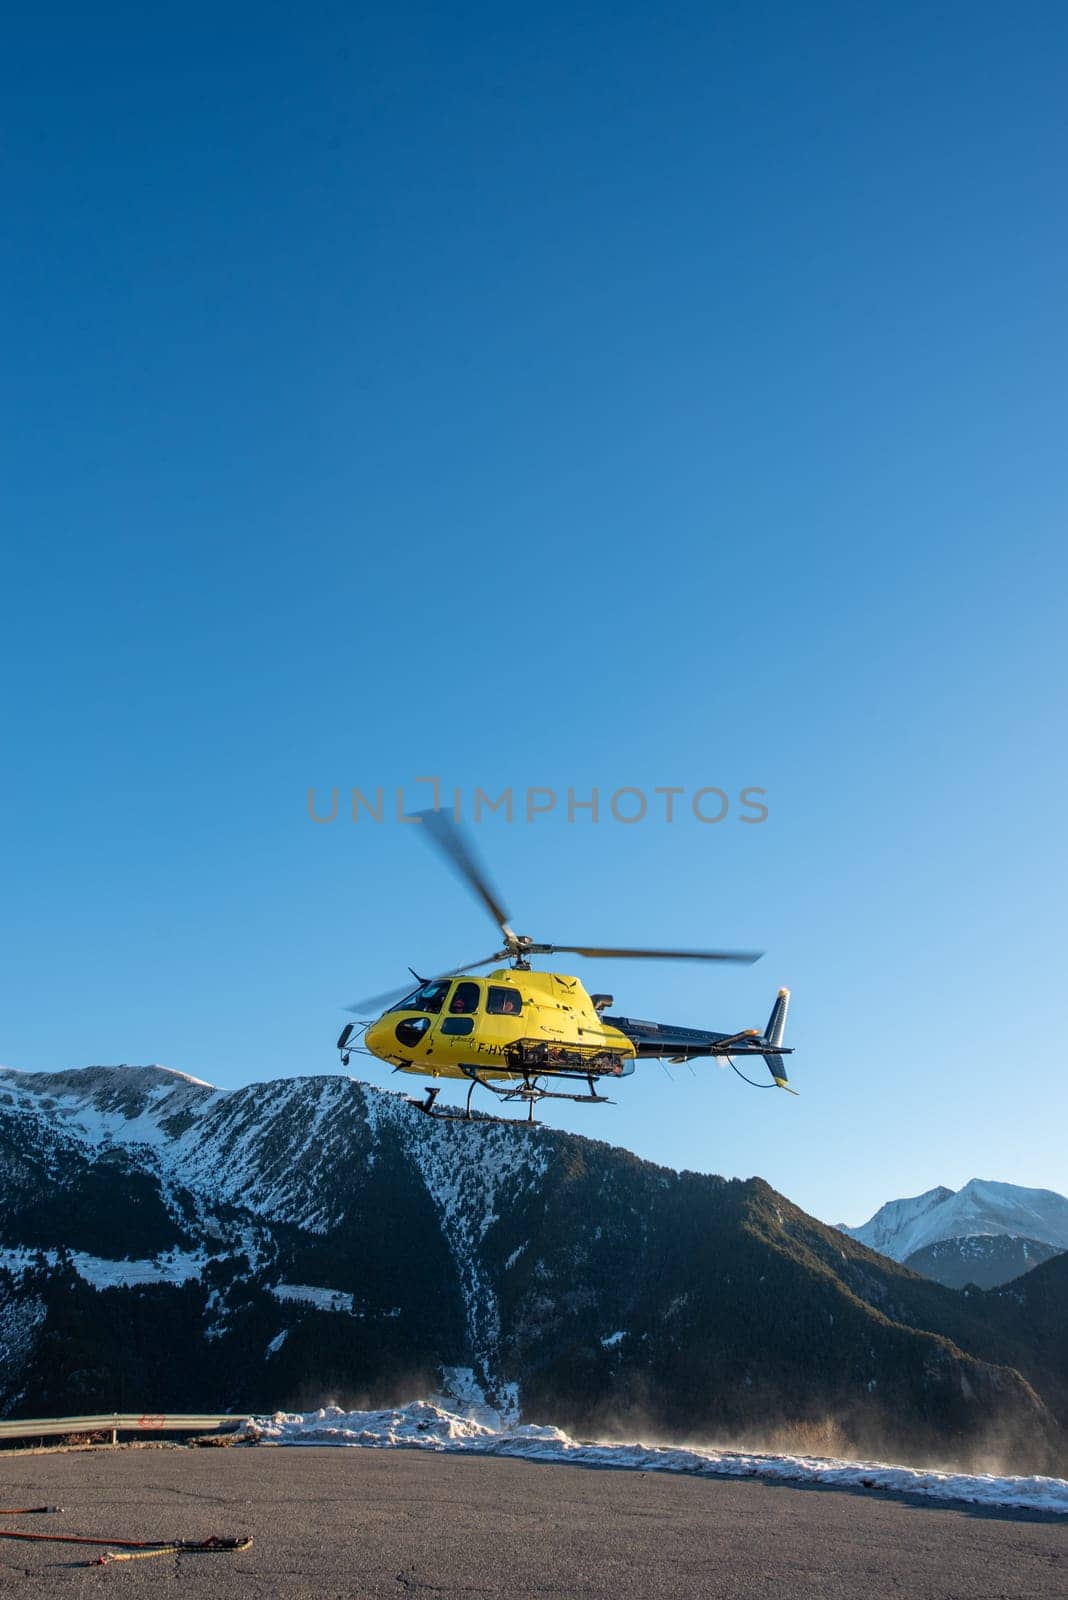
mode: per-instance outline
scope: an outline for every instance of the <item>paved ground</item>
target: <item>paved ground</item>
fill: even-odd
[[[20,1588],[37,1595],[104,1592],[123,1597],[182,1592],[191,1596],[408,1597],[623,1600],[646,1596],[735,1600],[883,1600],[1019,1600],[1068,1596],[1068,1520],[1027,1513],[993,1513],[871,1494],[416,1453],[262,1448],[205,1450],[108,1450],[72,1453],[0,1453],[0,1504],[12,1506],[50,1502],[66,1507],[62,1517],[0,1518],[3,1528],[145,1538],[253,1533],[255,1546],[243,1555],[172,1555],[93,1569],[77,1565],[91,1550],[0,1540],[0,1596]]]

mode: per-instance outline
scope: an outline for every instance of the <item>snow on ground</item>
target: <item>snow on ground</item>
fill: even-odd
[[[270,1293],[280,1300],[308,1304],[320,1310],[353,1312],[354,1298],[353,1293],[331,1288],[295,1284],[279,1283],[270,1288]]]
[[[79,1275],[98,1289],[120,1286],[127,1287],[150,1284],[169,1283],[176,1284],[199,1278],[205,1259],[203,1255],[175,1250],[154,1260],[111,1260],[95,1257],[82,1252],[71,1252],[70,1259]]]
[[[712,1477],[752,1478],[843,1487],[886,1490],[944,1500],[1040,1510],[1068,1515],[1068,1479],[961,1474],[862,1461],[625,1443],[578,1442],[554,1426],[504,1425],[497,1415],[480,1406],[477,1415],[460,1415],[423,1400],[393,1410],[345,1412],[335,1406],[304,1414],[279,1414],[249,1420],[244,1429],[244,1438],[284,1445],[323,1445],[408,1448],[512,1457],[555,1463],[669,1472]]]
[[[99,1290],[118,1286],[125,1287],[164,1283],[179,1284],[199,1277],[207,1259],[203,1254],[175,1249],[152,1259],[117,1259],[99,1258],[84,1252],[74,1251],[69,1253],[70,1264],[81,1277]],[[54,1250],[39,1250],[25,1248],[0,1248],[0,1268],[16,1273],[23,1272],[34,1266],[38,1257],[43,1257],[48,1266],[56,1266],[60,1254]]]

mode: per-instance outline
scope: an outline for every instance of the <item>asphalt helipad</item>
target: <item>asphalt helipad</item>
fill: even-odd
[[[138,1449],[0,1454],[0,1504],[57,1503],[63,1515],[0,1519],[0,1528],[149,1540],[252,1534],[253,1547],[240,1554],[172,1554],[101,1567],[82,1566],[97,1550],[0,1540],[0,1593],[149,1595],[165,1591],[207,1596],[359,1596],[614,1600],[643,1596],[740,1600],[902,1600],[1064,1600],[1068,1592],[1068,1519],[1036,1513],[986,1510],[878,1494],[419,1453],[352,1449],[259,1447],[219,1449]]]

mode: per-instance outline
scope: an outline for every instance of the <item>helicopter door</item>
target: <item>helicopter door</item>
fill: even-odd
[[[518,987],[511,984],[495,984],[491,979],[485,983],[484,1014],[479,1023],[479,1040],[482,1058],[504,1062],[510,1049],[534,1024],[534,1017],[530,1014],[524,1015],[523,997]]]
[[[462,1047],[460,1041],[473,1035],[476,1029],[481,1005],[481,986],[477,981],[461,979],[454,983],[450,994],[437,1019],[434,1027],[435,1041],[446,1047]]]

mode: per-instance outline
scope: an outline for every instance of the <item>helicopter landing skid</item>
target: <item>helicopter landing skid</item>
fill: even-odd
[[[535,1123],[534,1108],[537,1103],[546,1098],[593,1104],[613,1104],[607,1097],[598,1094],[592,1073],[587,1076],[590,1093],[586,1094],[548,1090],[541,1085],[536,1077],[524,1075],[522,1084],[499,1087],[483,1078],[476,1069],[464,1067],[463,1072],[471,1080],[466,1107],[470,1113],[471,1100],[475,1087],[482,1086],[504,1103],[525,1102],[527,1106],[527,1117],[496,1120],[520,1121],[530,1124]]]
[[[441,1086],[428,1086],[424,1101],[409,1098],[409,1104],[435,1119],[474,1122],[510,1123],[529,1126],[536,1125],[534,1106],[545,1098],[564,1100],[585,1104],[615,1104],[608,1097],[598,1094],[593,1075],[588,1075],[589,1093],[583,1094],[549,1090],[545,1088],[534,1078],[524,1078],[522,1084],[499,1087],[482,1077],[477,1069],[464,1067],[463,1072],[470,1082],[465,1109],[440,1109],[435,1106]],[[483,1088],[504,1103],[526,1102],[528,1114],[524,1117],[497,1116],[472,1110],[472,1096],[477,1087]]]
[[[446,1121],[497,1123],[512,1122],[520,1119],[498,1117],[491,1114],[471,1111],[469,1102],[466,1108],[438,1108],[435,1103],[440,1092],[440,1086],[427,1086],[425,1098],[421,1100],[414,1097],[407,1097],[407,1103],[435,1120]]]

